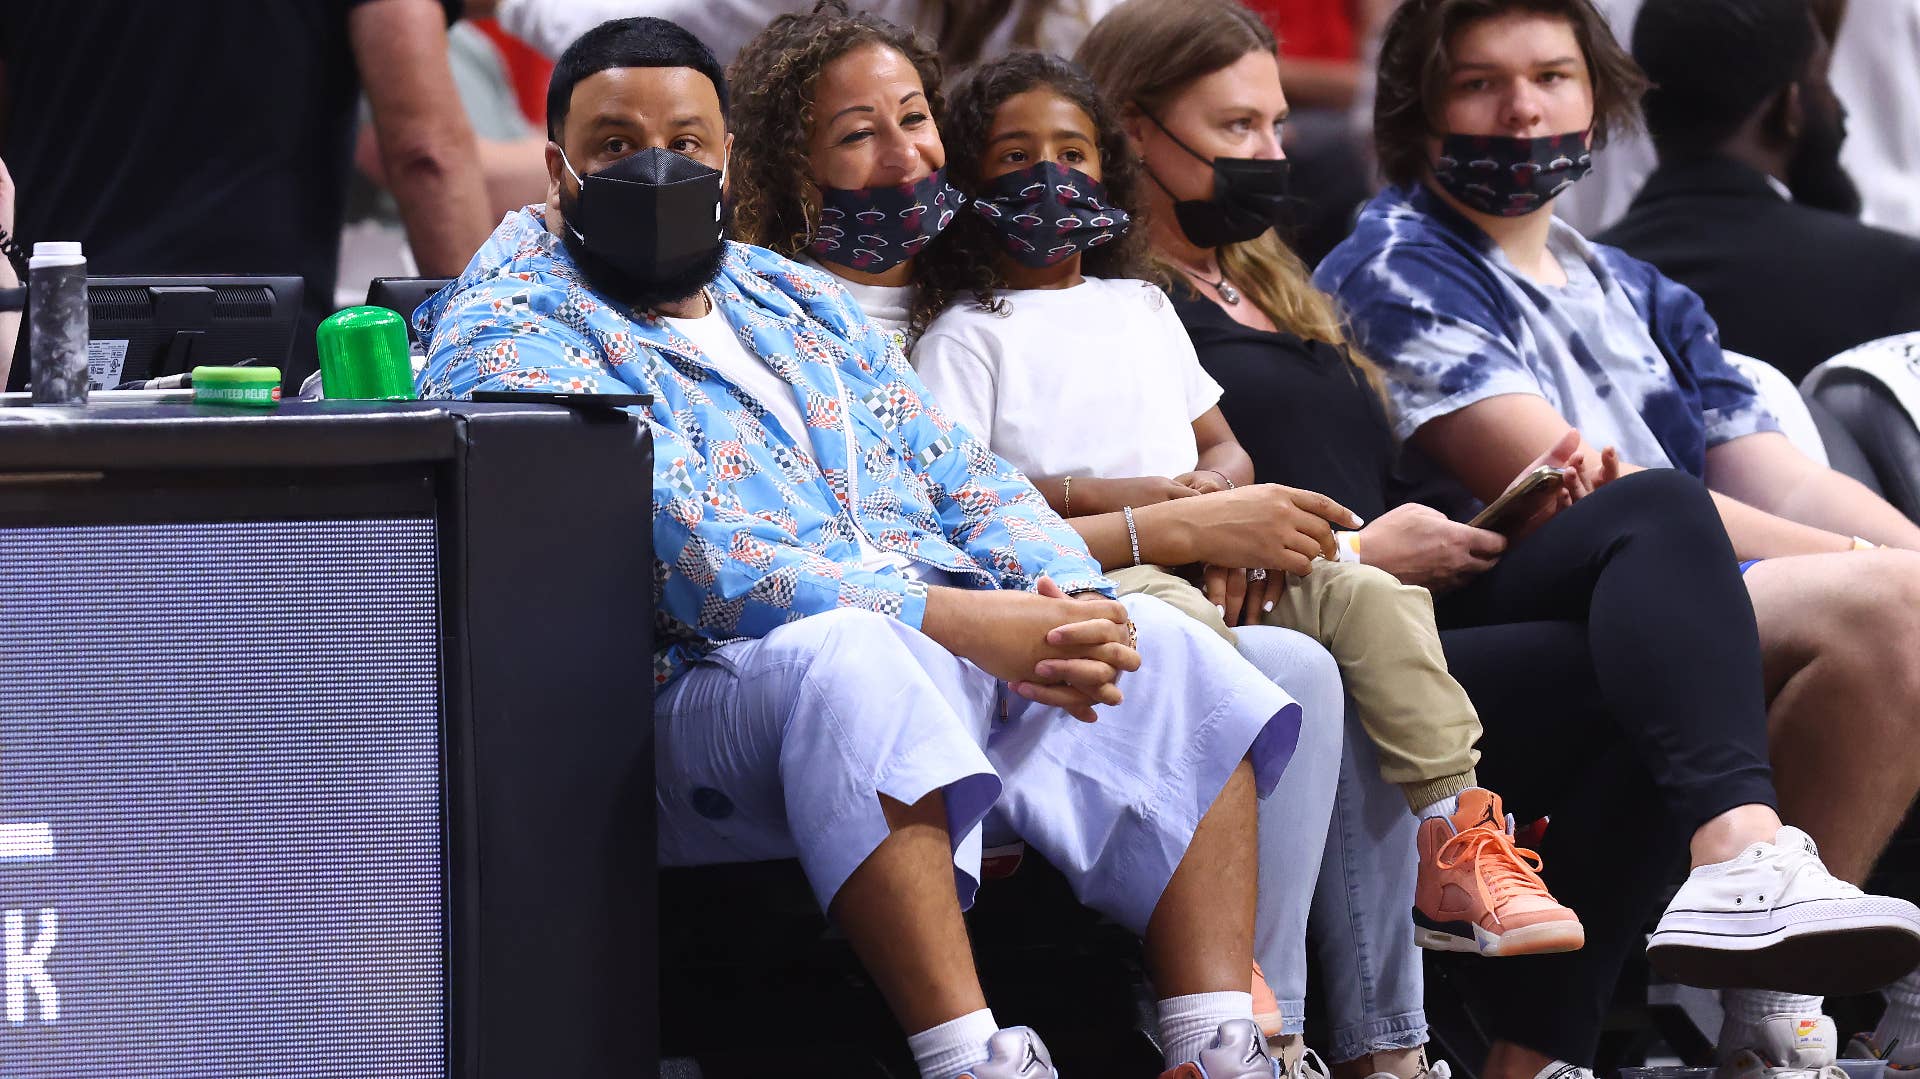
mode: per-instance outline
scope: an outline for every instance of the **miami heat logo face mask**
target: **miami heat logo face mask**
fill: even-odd
[[[1552,199],[1592,171],[1590,131],[1540,137],[1446,135],[1432,169],[1438,186],[1472,209],[1494,216],[1513,217],[1528,215],[1548,205]]]
[[[944,168],[918,181],[898,186],[857,189],[823,189],[819,226],[809,250],[817,260],[866,273],[881,273],[910,259],[951,223],[964,197],[947,182]]]
[[[1082,173],[1047,160],[992,180],[969,205],[1002,236],[1006,253],[1020,263],[1033,268],[1049,267],[1075,254],[1108,243],[1125,234],[1131,222],[1128,213],[1110,206],[1104,185]]]

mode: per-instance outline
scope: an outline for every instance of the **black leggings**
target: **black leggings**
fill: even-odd
[[[1584,949],[1561,955],[1498,959],[1472,965],[1495,1008],[1487,1018],[1494,1036],[1577,1064],[1591,1064],[1602,1018],[1625,959],[1640,945],[1643,926],[1684,860],[1687,839],[1700,824],[1740,804],[1776,805],[1768,757],[1758,628],[1729,542],[1705,487],[1676,469],[1630,475],[1595,492],[1510,549],[1495,568],[1460,591],[1437,598],[1437,614],[1449,665],[1476,704],[1484,726],[1479,776],[1522,821],[1552,817],[1541,851],[1554,895],[1579,913],[1588,933]]]

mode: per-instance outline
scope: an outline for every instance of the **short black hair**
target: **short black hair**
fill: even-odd
[[[1654,85],[1643,100],[1645,123],[1662,157],[1696,157],[1710,153],[1738,131],[1756,109],[1787,86],[1805,78],[1818,32],[1809,0],[1646,0],[1633,30],[1633,55]]]
[[[632,17],[607,21],[583,34],[562,53],[551,74],[546,105],[548,138],[558,143],[577,83],[595,74],[610,69],[652,67],[693,69],[707,76],[715,87],[724,119],[728,117],[729,103],[724,71],[709,48],[695,35],[671,21],[653,17]]]

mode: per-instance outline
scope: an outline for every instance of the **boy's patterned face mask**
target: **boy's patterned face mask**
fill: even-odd
[[[944,167],[915,182],[896,186],[859,189],[823,189],[819,226],[809,250],[818,260],[866,273],[881,273],[909,260],[951,223],[956,209],[965,198],[947,182]]]
[[[1494,216],[1513,217],[1528,215],[1548,205],[1553,198],[1591,172],[1591,130],[1552,136],[1538,137],[1448,135],[1443,138],[1440,151],[1433,164],[1433,176],[1441,188],[1472,209]]]
[[[1131,220],[1126,212],[1107,205],[1108,194],[1101,182],[1049,160],[992,179],[969,205],[1003,236],[1006,254],[1032,269],[1052,266],[1079,252],[1111,242],[1126,232]]]

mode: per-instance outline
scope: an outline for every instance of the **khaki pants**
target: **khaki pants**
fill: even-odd
[[[1434,618],[1432,598],[1427,589],[1403,584],[1383,570],[1362,564],[1316,561],[1307,577],[1289,577],[1274,610],[1261,617],[1264,624],[1295,630],[1315,639],[1335,657],[1360,722],[1376,748],[1383,779],[1402,786],[1411,805],[1418,809],[1474,785],[1481,723],[1463,688],[1448,673]],[[1107,574],[1123,594],[1148,594],[1172,605],[1233,642],[1233,632],[1199,587],[1162,567],[1128,567]]]

